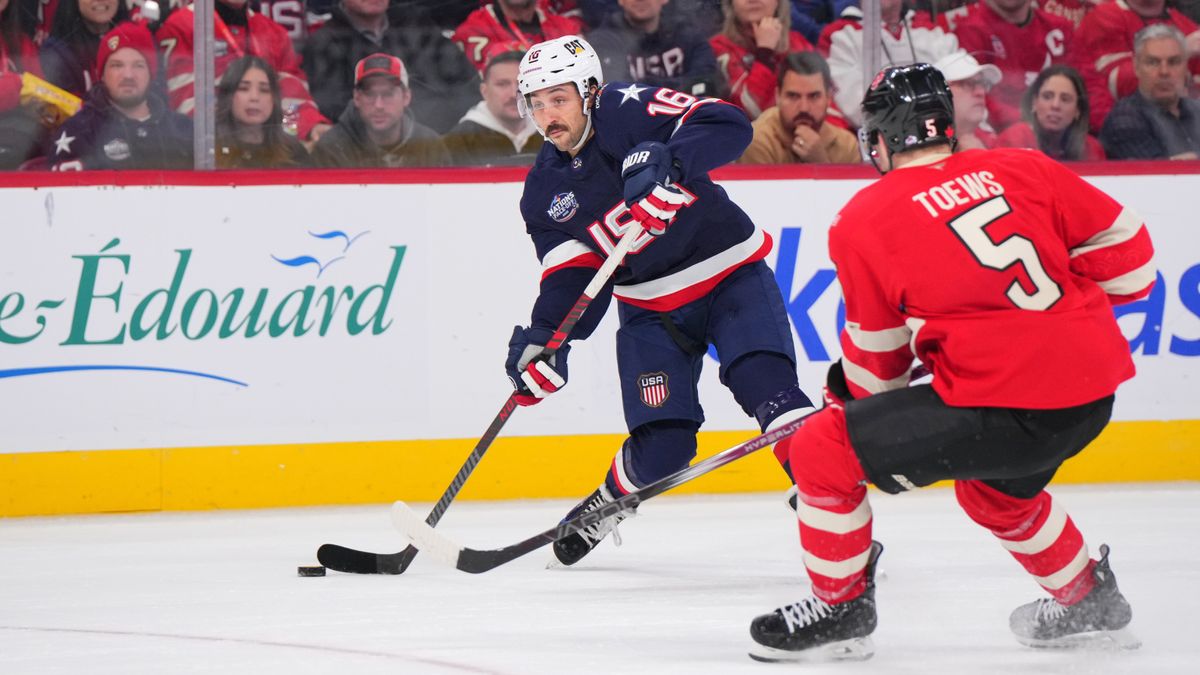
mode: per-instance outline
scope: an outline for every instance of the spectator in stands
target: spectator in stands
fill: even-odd
[[[503,50],[490,57],[484,70],[480,91],[482,98],[443,139],[454,165],[508,165],[531,164],[543,143],[543,138],[537,131],[530,118],[521,116],[518,109],[517,76],[519,63],[525,52],[513,50]]]
[[[776,76],[780,63],[788,53],[812,50],[812,45],[799,34],[790,30],[790,11],[787,0],[722,0],[724,19],[722,32],[710,39],[718,64],[729,87],[728,100],[744,109],[751,118],[755,119],[765,110],[775,105]]]
[[[53,170],[140,169],[168,169],[185,170],[193,168],[193,144],[191,119],[170,110],[160,94],[150,86],[159,65],[153,39],[148,30],[140,24],[122,23],[102,37],[97,54],[97,85],[92,88],[81,110],[62,126],[48,148],[49,161]]]
[[[389,6],[387,0],[341,0],[333,9],[327,22],[306,41],[303,50],[303,64],[313,96],[323,115],[337,120],[351,100],[355,85],[352,79],[355,64],[370,54],[380,52],[396,56],[408,67],[412,89],[414,114],[437,131],[446,132],[477,100],[478,73],[458,46],[445,37],[423,10],[411,4]]]
[[[259,56],[279,74],[285,116],[293,120],[298,137],[303,141],[313,142],[331,126],[329,120],[321,114],[311,97],[299,59],[284,28],[267,17],[247,8],[247,0],[216,0],[214,21],[215,45],[215,76],[219,80],[232,62],[245,55]],[[171,13],[158,30],[156,36],[166,64],[169,102],[173,109],[190,116],[195,108],[193,53],[193,5],[188,5]]]
[[[1062,161],[1103,160],[1105,155],[1100,143],[1088,133],[1089,106],[1086,89],[1081,76],[1074,68],[1061,64],[1048,67],[1039,74],[1024,95],[1021,107],[1024,121],[1010,126],[997,137],[996,147],[1037,148],[1050,157]]]
[[[902,0],[881,0],[881,42],[882,52],[881,67],[922,62],[931,63],[958,50],[958,42],[955,36],[934,23],[928,14],[905,10]],[[862,63],[863,56],[862,13],[856,2],[844,8],[839,19],[827,25],[822,33],[819,49],[827,57],[833,77],[836,104],[854,128],[862,124],[860,104],[865,92]]]
[[[1036,6],[1032,0],[983,0],[967,7],[966,15],[958,20],[954,32],[961,48],[970,53],[980,62],[995,64],[1000,70],[1003,79],[988,93],[989,123],[998,132],[1021,121],[1021,102],[1031,80],[1046,67],[1065,61],[1074,27],[1069,20],[1049,14]]]
[[[218,84],[215,113],[216,139],[216,166],[221,169],[244,168],[276,168],[305,166],[308,161],[308,153],[297,139],[284,131],[282,99],[277,75],[262,58],[250,55],[242,57],[231,63]]]
[[[987,92],[1000,81],[1001,73],[995,65],[978,63],[971,55],[961,49],[936,61],[933,65],[942,72],[952,93],[955,112],[955,135],[957,139],[956,151],[991,148],[995,142],[995,133],[985,126],[988,112],[987,103]]]
[[[582,33],[582,23],[576,18],[562,16],[538,6],[537,0],[494,0],[471,13],[455,31],[452,38],[463,50],[471,62],[481,71],[486,64],[486,58],[492,45],[498,43],[504,44],[515,42],[524,50],[539,42],[563,36]]]
[[[1135,34],[1147,24],[1164,23],[1175,25],[1187,38],[1189,63],[1193,84],[1200,75],[1200,58],[1194,58],[1200,50],[1200,34],[1195,23],[1174,9],[1166,6],[1166,0],[1124,0],[1095,5],[1085,16],[1074,36],[1068,61],[1083,75],[1088,90],[1091,107],[1090,126],[1093,132],[1099,131],[1114,101],[1132,94],[1139,87],[1138,78],[1135,73],[1131,50]]]
[[[1200,155],[1200,101],[1186,96],[1187,64],[1187,39],[1179,29],[1169,24],[1152,24],[1137,32],[1134,42],[1134,66],[1138,82],[1138,89],[1115,104],[1104,123],[1100,138],[1109,159],[1197,159]]]
[[[0,170],[14,169],[36,152],[40,145],[41,128],[38,119],[23,106],[21,100],[22,74],[26,72],[41,76],[41,70],[35,46],[22,29],[16,0],[0,0]]]
[[[799,32],[812,44],[817,43],[823,29],[827,24],[836,19],[846,0],[791,0],[791,6],[790,13],[792,30]]]
[[[92,86],[100,37],[118,24],[129,20],[129,12],[123,0],[62,0],[58,5],[49,34],[40,51],[41,64],[47,81],[77,96],[83,97]]]
[[[313,165],[325,167],[397,167],[442,166],[450,163],[449,154],[437,134],[428,127],[416,121],[409,107],[412,98],[407,70],[400,59],[384,53],[375,53],[361,60],[355,67],[353,105],[348,106],[334,127],[317,142],[312,153]]]
[[[711,96],[716,94],[717,63],[707,37],[693,32],[686,27],[668,24],[663,21],[663,9],[669,0],[619,0],[622,11],[610,14],[603,25],[587,34],[587,39],[600,57],[604,74],[609,81],[628,81],[669,88],[699,96]]]
[[[777,104],[763,113],[753,124],[753,140],[740,159],[740,163],[757,164],[820,163],[858,164],[862,162],[858,141],[853,133],[829,123],[826,119],[832,93],[832,81],[828,65],[817,52],[789,53],[780,68],[776,96]]]

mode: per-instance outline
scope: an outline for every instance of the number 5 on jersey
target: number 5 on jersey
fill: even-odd
[[[1047,273],[1031,240],[1016,233],[998,243],[993,242],[985,231],[988,226],[1012,212],[1011,206],[1003,196],[996,196],[971,208],[947,223],[980,264],[986,268],[1002,271],[1019,262],[1024,267],[1036,290],[1031,294],[1026,292],[1018,280],[1014,280],[1007,290],[1006,295],[1013,304],[1022,309],[1037,311],[1045,311],[1054,305],[1063,295],[1061,287]]]

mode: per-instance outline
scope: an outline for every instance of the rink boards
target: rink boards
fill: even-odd
[[[510,388],[502,368],[511,325],[526,322],[540,271],[519,215],[520,172],[423,172],[390,174],[314,174],[122,175],[122,186],[86,184],[114,177],[57,177],[58,185],[33,189],[7,178],[0,241],[0,515],[435,500],[505,400]],[[1110,165],[1094,165],[1087,177],[1147,219],[1157,250],[1160,282],[1151,298],[1122,309],[1120,319],[1140,374],[1120,389],[1114,422],[1092,448],[1063,468],[1059,481],[1200,480],[1200,237],[1190,205],[1200,190],[1199,174],[1154,175],[1165,165],[1123,166],[1146,172],[1114,176]],[[573,349],[568,389],[535,408],[517,410],[464,492],[463,498],[567,497],[592,489],[624,436],[611,339],[616,324],[610,311],[594,338]],[[815,394],[830,360],[838,356],[839,292],[825,249],[825,230],[839,207],[869,180],[862,171],[734,170],[721,174],[726,189],[776,241],[770,258],[793,321],[802,387]],[[700,447],[707,454],[751,436],[754,427],[716,380],[716,363],[710,357],[700,386],[707,419]],[[778,489],[785,479],[764,452],[687,487],[706,493]],[[619,237],[623,218],[597,225]]]

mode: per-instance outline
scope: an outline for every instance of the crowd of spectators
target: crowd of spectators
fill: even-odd
[[[725,100],[745,111],[754,124],[754,139],[742,163],[861,163],[856,138],[864,40],[878,40],[883,66],[928,61],[943,71],[954,95],[958,148],[1034,147],[1059,160],[1194,159],[1200,156],[1200,41],[1200,0],[881,0],[880,35],[866,37],[858,0],[215,0],[216,164],[221,168],[529,165],[543,144],[535,127],[518,113],[516,79],[521,54],[537,41],[581,33],[595,46],[609,81],[632,81]],[[183,0],[0,0],[0,169],[186,168],[192,165],[192,116],[196,104],[193,53],[193,6]]]

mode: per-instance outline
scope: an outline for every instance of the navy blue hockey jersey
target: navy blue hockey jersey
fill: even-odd
[[[708,171],[738,159],[752,138],[752,128],[743,111],[718,99],[700,98],[669,89],[610,82],[599,91],[591,111],[595,133],[574,159],[547,141],[526,180],[520,208],[543,269],[541,294],[533,312],[533,326],[555,328],[592,275],[579,273],[597,269],[634,221],[624,201],[620,166],[627,153],[640,142],[657,141],[667,145],[682,173],[677,183],[690,198],[666,233],[658,238],[643,233],[614,275],[613,296],[634,306],[666,312],[701,298],[738,267],[765,258],[773,242],[708,176]],[[604,312],[592,310],[586,325],[577,327],[575,337],[585,337]]]

